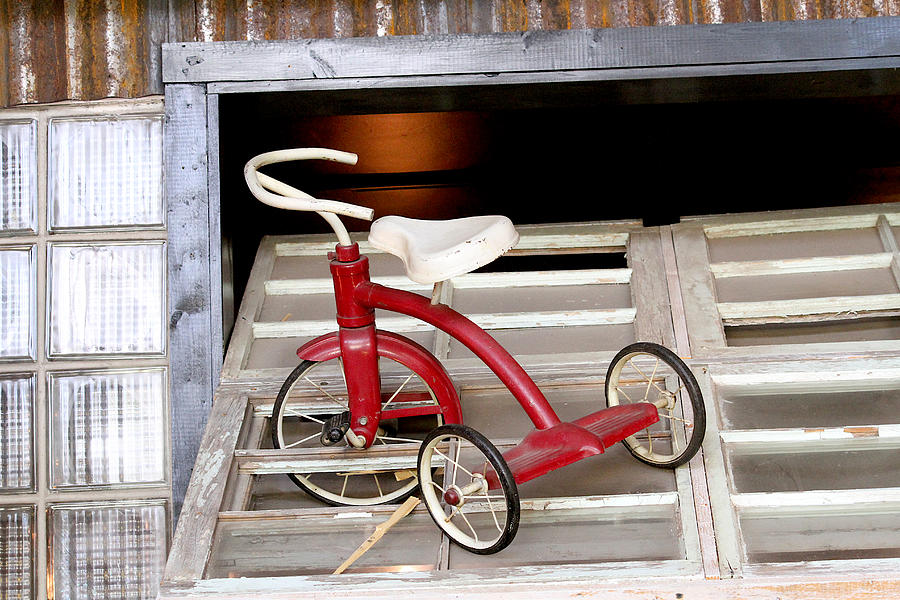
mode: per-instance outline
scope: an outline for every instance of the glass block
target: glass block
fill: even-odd
[[[36,125],[34,120],[25,122],[10,122],[0,123],[0,232],[35,231],[36,199]]]
[[[2,248],[0,252],[0,359],[16,360],[31,359],[34,355],[35,323],[35,313],[36,297],[35,290],[34,253],[33,248]]]
[[[156,597],[166,558],[166,509],[164,501],[125,503],[113,505],[81,504],[56,505],[50,508],[49,524],[51,529],[49,555],[51,565],[48,569],[52,582],[52,599],[152,599]]]
[[[49,219],[51,229],[145,226],[161,226],[164,222],[162,162],[162,116],[146,116],[135,118],[72,119],[53,119],[50,126],[50,150]]]
[[[52,244],[50,248],[49,283],[49,353],[51,357],[76,355],[149,354],[164,354],[165,344],[163,321],[166,298],[164,281],[165,243],[145,243],[98,245]]]
[[[34,376],[0,377],[0,490],[29,490],[34,488],[33,437],[33,420]]]
[[[52,374],[50,378],[51,414],[51,487],[59,487],[163,482],[165,478],[164,468],[165,452],[165,371],[160,369],[131,372],[68,374]]]
[[[34,548],[33,543],[34,511],[33,507],[0,507],[0,598],[12,600],[29,600],[33,599],[34,581]]]

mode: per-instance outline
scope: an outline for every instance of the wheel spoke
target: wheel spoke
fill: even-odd
[[[449,523],[452,519],[459,511],[458,506],[450,505],[449,506],[450,510],[450,514],[446,516],[445,517],[444,521],[445,523]]]
[[[308,377],[304,376],[304,380],[305,380],[318,390],[324,394],[330,399],[338,405],[347,410],[348,405],[341,401],[326,390],[321,386],[314,382]]]
[[[634,402],[628,395],[625,391],[625,390],[616,385],[615,388],[616,390],[624,395],[629,402],[629,403],[633,403]]]
[[[346,375],[344,365],[343,357],[339,355],[338,361],[342,378],[344,382],[344,386],[348,391],[348,397],[349,395],[349,387],[347,383]]]
[[[470,476],[474,478],[474,475],[463,467],[456,461],[455,461],[435,448],[434,452],[438,454],[444,458],[449,462],[455,467],[463,471]],[[455,481],[455,475],[454,478]]]
[[[412,372],[407,378],[382,407],[382,410],[390,404],[405,387],[410,380],[412,379],[416,372]]]
[[[671,414],[667,414],[659,413],[659,416],[665,418],[683,423],[685,427],[693,427],[693,422],[684,419]]]
[[[292,448],[300,444],[309,440],[320,436],[322,432],[317,432],[300,440],[286,445],[285,444],[284,449]]]
[[[632,358],[629,358],[627,362],[629,364],[643,377],[649,381],[651,385],[657,389],[661,393],[667,393],[664,389],[659,387],[657,383],[652,380],[652,378],[648,378],[646,374],[641,371],[638,367],[631,362]],[[657,357],[657,367],[659,360]],[[655,368],[654,371],[655,374]]]
[[[462,518],[472,532],[475,542],[477,543],[479,542],[478,535],[474,528],[469,521],[463,512],[459,509],[458,513]]]
[[[498,531],[502,533],[503,530],[499,523],[492,503],[490,498],[486,492],[483,497],[487,500],[488,507],[490,511],[496,527]]]
[[[454,449],[455,454],[455,458],[453,462],[452,480],[451,485],[455,483],[457,479],[459,470],[467,471],[459,464],[459,458],[461,454],[462,448],[462,444],[457,440]]]
[[[420,440],[409,438],[401,438],[389,436],[376,436],[376,439],[385,440],[404,443],[421,443],[422,440]]]
[[[285,407],[284,412],[296,417],[309,420],[320,424],[324,424],[323,421],[311,416],[305,414],[289,407]]]
[[[672,439],[672,443],[674,454],[679,454],[680,450],[678,442],[678,436],[675,431],[675,427],[671,427],[673,432]],[[668,418],[673,419],[676,417],[672,414],[672,410],[669,410]]]
[[[654,367],[653,372],[648,380],[648,384],[647,389],[645,392],[643,400],[646,401],[649,396],[651,388],[653,384],[653,380],[659,367],[659,360],[657,357]]]

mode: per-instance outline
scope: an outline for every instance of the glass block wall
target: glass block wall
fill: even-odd
[[[160,99],[50,106],[0,111],[0,599],[155,598],[169,541],[171,503],[166,312],[166,230],[163,185],[163,107]]]

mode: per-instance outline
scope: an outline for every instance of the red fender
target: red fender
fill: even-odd
[[[445,368],[427,349],[409,338],[387,331],[378,330],[376,335],[377,351],[379,356],[392,359],[417,373],[431,388],[437,397],[445,424],[462,424],[462,413],[458,394]],[[301,360],[322,361],[337,358],[340,354],[340,345],[337,331],[319,337],[306,343],[297,350],[297,355]]]

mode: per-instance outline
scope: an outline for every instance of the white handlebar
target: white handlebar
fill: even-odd
[[[354,165],[358,158],[356,154],[323,148],[296,148],[269,152],[258,155],[248,161],[244,169],[245,180],[252,194],[263,203],[278,208],[303,211],[314,211],[325,216],[329,223],[334,221],[322,213],[331,213],[371,221],[374,216],[374,211],[368,208],[346,203],[330,200],[319,199],[257,171],[258,168],[270,164],[289,161],[319,159]]]

